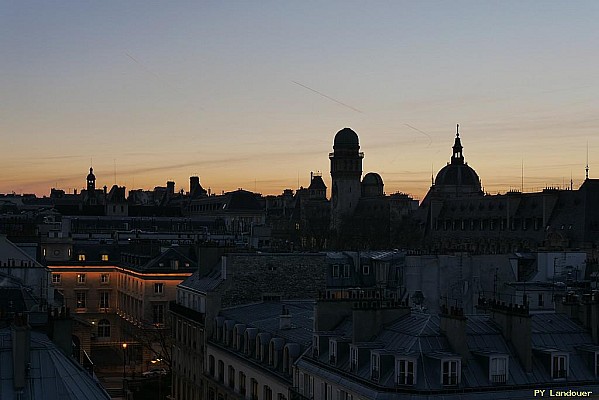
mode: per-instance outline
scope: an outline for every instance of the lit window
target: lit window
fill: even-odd
[[[78,256],[78,260],[81,261],[85,261],[86,259],[86,258],[85,254],[79,254]]]
[[[108,261],[109,259],[109,258],[108,254],[102,254],[101,256],[101,260],[104,261]]]
[[[59,274],[52,274],[52,283],[56,284],[61,283],[61,275]]]
[[[109,283],[109,274],[101,274],[100,278],[100,282],[104,284]]]
[[[84,284],[86,281],[86,275],[84,274],[77,274],[77,282],[80,284]]]
[[[164,284],[162,283],[155,283],[154,286],[154,293],[157,294],[163,294],[164,286]]]
[[[43,248],[42,251],[43,257],[46,257],[46,248]]]
[[[86,308],[86,292],[81,291],[77,291],[79,292],[76,292],[76,308]]]

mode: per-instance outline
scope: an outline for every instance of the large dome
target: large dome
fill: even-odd
[[[450,185],[457,186],[473,186],[475,185],[480,186],[480,180],[478,175],[471,167],[466,164],[448,164],[439,171],[435,179],[435,186],[442,186]]]
[[[362,195],[366,197],[375,196],[382,196],[384,193],[383,189],[384,185],[383,181],[380,175],[372,172],[365,175],[361,183],[362,191]]]
[[[359,147],[359,142],[358,135],[352,129],[348,128],[344,128],[337,133],[334,140],[334,148],[352,148]]]

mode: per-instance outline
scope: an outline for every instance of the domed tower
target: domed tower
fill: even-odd
[[[361,185],[362,197],[379,197],[384,195],[384,185],[383,181],[381,177],[378,173],[371,173],[366,174],[363,179]]]
[[[95,194],[95,188],[96,178],[94,174],[93,173],[93,168],[91,167],[90,166],[89,173],[86,178],[87,182],[87,189],[88,193],[94,192]]]
[[[479,175],[464,161],[463,148],[461,142],[458,125],[456,132],[456,136],[453,147],[453,152],[450,163],[449,163],[439,171],[436,177],[432,188],[433,192],[443,194],[449,197],[458,197],[466,195],[483,195]]]
[[[344,128],[337,133],[334,140],[333,153],[329,154],[331,165],[332,188],[331,199],[331,227],[337,230],[343,216],[353,214],[361,195],[361,182],[363,153],[359,152],[359,141],[358,136],[351,128]]]

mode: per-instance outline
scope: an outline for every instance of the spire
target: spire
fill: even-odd
[[[587,146],[586,163],[586,169],[585,167],[586,176],[585,174],[587,181],[589,178],[589,168],[588,153],[589,155],[588,148],[588,140],[587,142]]]
[[[464,164],[463,149],[462,145],[461,144],[461,140],[459,134],[459,124],[457,124],[456,129],[456,136],[455,141],[453,147],[453,153],[451,159],[451,164]]]

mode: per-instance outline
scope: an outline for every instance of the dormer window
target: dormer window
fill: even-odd
[[[350,350],[350,371],[355,373],[358,369],[358,348],[351,345]]]
[[[340,268],[339,264],[334,264],[332,267],[332,273],[333,277],[338,278],[340,275]]]
[[[454,386],[460,383],[461,374],[460,367],[460,360],[442,360],[441,377],[441,381],[442,385],[447,386]]]
[[[109,259],[109,258],[108,254],[102,254],[101,256],[101,260],[104,261],[108,261]]]
[[[502,384],[507,382],[508,370],[508,356],[494,356],[489,359],[489,378],[492,383],[500,383]]]
[[[329,361],[331,365],[335,365],[336,364],[337,346],[337,341],[333,339],[329,339]]]
[[[416,382],[415,364],[415,360],[411,359],[397,359],[395,368],[396,372],[396,385],[414,385]]]
[[[86,258],[85,254],[79,254],[78,256],[78,260],[81,261],[85,261],[86,259]]]
[[[380,378],[380,355],[376,353],[371,353],[371,379],[377,382]]]
[[[348,264],[344,264],[343,269],[343,277],[347,278],[350,277],[350,265]]]
[[[568,377],[569,358],[567,354],[552,354],[551,361],[551,375],[552,379],[564,379]]]
[[[318,358],[320,354],[319,353],[319,337],[315,335],[313,337],[313,344],[312,353],[313,357]]]

